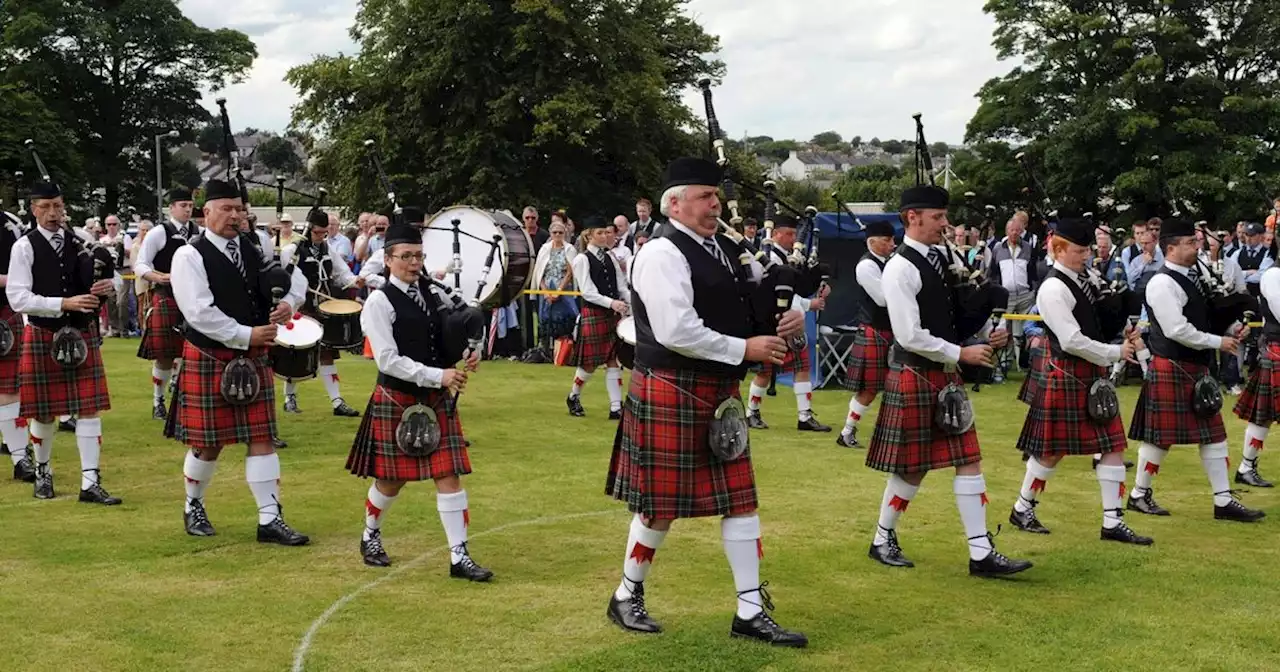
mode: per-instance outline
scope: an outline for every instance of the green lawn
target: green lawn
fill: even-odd
[[[137,341],[111,340],[106,353],[115,410],[105,415],[103,483],[126,503],[110,510],[76,503],[78,460],[72,435],[60,432],[53,447],[57,501],[36,502],[27,483],[0,484],[0,670],[283,670],[298,662],[312,670],[855,670],[1276,670],[1280,665],[1276,519],[1253,525],[1214,522],[1208,486],[1195,449],[1175,448],[1157,481],[1158,500],[1175,514],[1171,518],[1128,517],[1136,531],[1156,537],[1153,548],[1131,548],[1097,541],[1101,517],[1098,486],[1086,457],[1065,462],[1047,488],[1039,514],[1053,535],[1033,536],[1006,527],[996,545],[1011,556],[1032,558],[1037,567],[1011,581],[972,580],[948,472],[930,477],[898,528],[914,570],[883,568],[866,557],[885,477],[863,467],[864,451],[836,448],[833,435],[803,435],[793,431],[794,400],[788,387],[766,401],[765,416],[776,428],[753,435],[766,553],[763,569],[784,625],[806,631],[812,642],[807,651],[779,650],[728,639],[735,594],[715,519],[682,521],[658,553],[647,587],[651,612],[668,630],[656,638],[621,633],[603,614],[618,580],[630,513],[602,493],[613,434],[602,375],[592,380],[584,397],[588,418],[569,418],[563,403],[572,369],[486,362],[461,401],[476,473],[469,478],[473,555],[498,575],[490,586],[448,579],[448,558],[430,484],[408,487],[382,530],[395,566],[389,570],[364,567],[357,552],[367,484],[342,469],[358,420],[333,418],[319,381],[301,385],[302,416],[282,416],[283,501],[289,522],[314,539],[308,548],[267,547],[254,542],[255,509],[238,451],[227,451],[206,500],[218,537],[198,540],[182,533],[182,447],[161,437],[161,423],[150,419],[149,365],[133,357]],[[1024,472],[1013,445],[1024,415],[1014,382],[975,394],[991,501],[990,526],[1004,522]],[[362,411],[376,371],[370,362],[347,355],[339,364],[346,398]],[[821,419],[839,426],[849,397],[841,391],[819,391],[813,401]],[[1279,492],[1246,493],[1245,503],[1275,512]],[[1232,459],[1237,462],[1243,425],[1229,417]],[[1126,417],[1137,393],[1132,385],[1121,390]],[[1280,463],[1263,461],[1263,473],[1280,476]]]

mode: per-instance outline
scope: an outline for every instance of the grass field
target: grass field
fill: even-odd
[[[584,397],[588,418],[570,419],[563,404],[571,369],[487,361],[462,399],[475,473],[464,481],[470,494],[473,554],[498,575],[491,585],[475,585],[448,579],[448,552],[429,483],[408,487],[382,527],[393,568],[366,568],[357,553],[367,484],[342,468],[358,420],[333,418],[318,381],[301,385],[302,416],[282,415],[283,502],[288,521],[314,541],[301,549],[255,543],[255,510],[239,450],[228,450],[205,500],[219,536],[201,540],[182,533],[182,447],[161,437],[161,423],[150,419],[149,365],[133,357],[136,341],[112,340],[106,358],[115,409],[105,415],[104,484],[125,503],[110,510],[76,503],[78,460],[72,435],[60,432],[54,444],[55,502],[34,501],[29,484],[6,481],[0,487],[0,670],[572,670],[1274,670],[1280,667],[1280,546],[1274,517],[1256,525],[1215,522],[1206,478],[1194,448],[1174,448],[1156,484],[1159,501],[1173,512],[1172,518],[1127,517],[1134,529],[1157,538],[1153,548],[1131,548],[1097,541],[1101,517],[1098,486],[1086,457],[1064,462],[1043,498],[1039,516],[1054,534],[1040,537],[1005,528],[996,545],[1010,555],[1033,559],[1037,567],[1008,582],[969,578],[965,545],[947,472],[930,476],[899,527],[901,542],[917,568],[892,571],[865,557],[884,484],[883,475],[863,467],[864,451],[836,448],[833,435],[803,435],[793,431],[794,399],[787,387],[766,401],[765,416],[775,427],[752,436],[766,551],[762,573],[775,597],[777,620],[810,635],[809,650],[779,650],[728,638],[734,591],[715,519],[681,521],[658,554],[647,587],[649,607],[668,632],[653,638],[622,633],[603,614],[618,580],[630,514],[602,492],[612,438],[602,375],[590,384]],[[1023,474],[1014,443],[1025,413],[1012,382],[975,395],[991,502],[989,524],[1004,523]],[[346,399],[362,411],[376,371],[369,361],[348,356],[339,363]],[[840,391],[819,391],[813,396],[820,419],[840,425],[848,397]],[[1277,514],[1280,492],[1254,491],[1244,501]],[[1244,426],[1231,416],[1227,423],[1235,463]],[[1126,419],[1137,392],[1132,385],[1121,390]],[[1280,462],[1263,462],[1263,473],[1280,474]]]

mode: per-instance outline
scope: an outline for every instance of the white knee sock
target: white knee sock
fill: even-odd
[[[280,462],[277,454],[273,453],[268,455],[248,456],[245,461],[246,480],[258,506],[259,526],[270,523],[280,514],[279,497]]]
[[[1151,488],[1154,476],[1159,473],[1161,463],[1169,451],[1145,442],[1140,445],[1138,455],[1139,459],[1135,476],[1135,486],[1132,494],[1133,498],[1142,498]]]
[[[1111,529],[1120,525],[1123,512],[1126,471],[1124,465],[1108,465],[1100,463],[1095,469],[1101,492],[1103,512],[1103,529]]]
[[[608,368],[606,371],[606,377],[607,389],[610,401],[610,411],[616,411],[621,410],[622,404],[622,372],[620,368]]]
[[[877,528],[873,541],[873,545],[881,545],[887,542],[889,532],[895,530],[897,521],[905,511],[918,491],[920,485],[913,485],[906,481],[899,474],[890,474],[882,499]]]
[[[9,450],[13,464],[17,464],[27,455],[28,434],[25,423],[20,423],[20,402],[14,402],[0,407],[0,434]]]
[[[363,539],[367,541],[375,531],[379,531],[386,512],[394,503],[399,496],[385,495],[378,489],[375,483],[370,485],[365,504],[366,513],[365,518],[365,529],[363,533]]]
[[[646,527],[640,515],[636,514],[631,522],[624,563],[622,580],[615,593],[615,599],[624,600],[631,598],[636,586],[643,583],[651,569],[655,553],[664,541],[667,532]]]
[[[339,377],[334,364],[319,366],[317,372],[322,381],[333,406],[336,407],[340,402],[341,398],[339,382]]]
[[[584,387],[594,373],[588,372],[581,368],[576,369],[570,396],[573,397],[579,397]]]
[[[992,547],[985,516],[985,508],[987,499],[984,475],[979,474],[968,476],[957,475],[954,480],[954,493],[967,540],[971,560],[982,560],[990,554]]]
[[[189,513],[192,507],[192,503],[196,501],[202,501],[206,490],[214,476],[217,468],[217,461],[206,461],[198,459],[193,452],[188,451],[184,463],[183,469],[186,494],[185,513]]]
[[[1225,441],[1220,443],[1200,445],[1200,451],[1201,459],[1213,492],[1215,506],[1225,506],[1233,500],[1230,492],[1229,469],[1229,450],[1228,445]]]
[[[173,373],[172,369],[161,369],[158,364],[153,364],[152,375],[153,388],[155,403],[160,404],[164,404],[165,394]]]
[[[293,380],[289,380],[285,382],[284,388],[285,394],[291,396],[296,395],[297,389],[297,385]]]
[[[81,461],[82,473],[82,490],[87,489],[100,482],[99,468],[101,445],[102,424],[100,418],[86,419],[82,418],[78,420],[75,432]]]
[[[812,415],[811,407],[812,387],[812,383],[807,381],[805,382],[794,382],[793,389],[796,398],[799,420],[804,421],[809,419]]]
[[[451,563],[455,564],[461,561],[468,553],[466,547],[468,538],[469,516],[468,504],[466,490],[455,493],[437,493],[437,507],[446,535],[450,548]]]
[[[56,431],[56,423],[42,423],[31,419],[28,425],[32,442],[35,464],[48,466],[51,456],[53,441]]]
[[[725,553],[730,565],[737,593],[737,616],[748,621],[763,611],[763,601],[759,591],[760,587],[759,568],[762,555],[761,532],[760,520],[758,514],[747,517],[726,517],[722,519],[722,535]]]
[[[767,392],[767,387],[757,385],[753,382],[750,386],[748,405],[748,411],[758,411],[761,406],[763,397]]]
[[[848,407],[848,413],[842,434],[846,436],[852,435],[861,419],[871,408],[860,403],[855,395],[850,401]]]
[[[1026,462],[1026,470],[1019,497],[1014,506],[1015,510],[1021,513],[1033,508],[1038,496],[1042,494],[1049,480],[1055,472],[1055,468],[1043,465],[1032,455]]]
[[[1246,427],[1244,438],[1243,459],[1238,468],[1238,473],[1246,473],[1256,469],[1257,461],[1264,446],[1265,441],[1269,433],[1269,428],[1250,423]]]

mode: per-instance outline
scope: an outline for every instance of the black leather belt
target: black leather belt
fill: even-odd
[[[891,350],[890,363],[905,366],[909,366],[916,369],[941,371],[952,374],[958,370],[956,364],[949,364],[935,361],[915,353],[906,350],[896,343]]]

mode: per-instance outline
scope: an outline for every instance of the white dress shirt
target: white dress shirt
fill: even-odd
[[[612,310],[612,303],[614,299],[601,294],[595,285],[590,273],[590,262],[586,255],[591,255],[598,258],[601,253],[608,254],[609,252],[594,245],[588,245],[586,252],[575,256],[571,263],[575,282],[585,301],[608,310]],[[616,258],[611,259],[615,275],[615,282],[618,289],[618,299],[630,304],[630,291],[628,287],[627,276],[620,263]]]
[[[1274,317],[1280,317],[1280,267],[1274,266],[1262,274],[1260,282],[1260,290],[1262,299],[1266,302],[1266,306]]]
[[[445,370],[431,367],[399,354],[393,331],[396,315],[390,300],[383,291],[370,292],[361,314],[361,323],[364,334],[368,337],[378,370],[383,374],[413,383],[423,388],[441,388]],[[409,285],[392,276],[389,282],[404,292]]]
[[[1063,350],[1067,353],[1100,366],[1110,366],[1121,359],[1121,345],[1114,345],[1094,340],[1083,334],[1073,312],[1077,302],[1074,294],[1062,279],[1050,275],[1042,284],[1037,294],[1036,302],[1043,323],[1056,335]],[[1052,266],[1083,288],[1084,280],[1079,274],[1060,263],[1056,263]]]
[[[882,286],[882,278],[883,272],[880,266],[871,259],[863,259],[855,266],[855,277],[857,282],[877,306],[886,307],[886,301]],[[886,263],[886,259],[872,252],[868,252],[882,263]]]
[[[274,241],[270,233],[264,228],[258,228],[255,231],[261,249],[265,257],[270,258],[275,258],[276,254],[274,246]]]
[[[0,213],[0,226],[6,228],[15,239],[15,243],[23,238],[24,234],[19,226],[11,221],[6,217],[2,217],[3,213]],[[0,268],[0,280],[7,280],[8,268]]]
[[[332,263],[332,275],[328,277],[333,288],[339,289],[347,287],[350,283],[354,283],[355,277],[346,263],[332,247],[327,247],[328,257]],[[287,267],[292,263],[297,253],[298,243],[290,243],[281,250],[280,261],[281,265]],[[317,287],[315,289],[323,290],[323,288]],[[322,301],[324,297],[319,297]]]
[[[163,250],[167,243],[167,232],[164,226],[156,225],[149,231],[142,244],[142,248],[134,265],[135,274],[140,277],[150,272],[157,272],[154,266],[155,257]],[[192,223],[179,223],[171,219],[169,223],[181,231],[185,229],[190,233],[194,229],[195,233],[199,234],[199,228]],[[195,236],[188,236],[188,242],[194,242]]]
[[[1145,295],[1146,302],[1152,314],[1151,319],[1157,321],[1166,337],[1186,347],[1199,350],[1216,350],[1221,347],[1222,337],[1197,330],[1187,320],[1182,311],[1189,299],[1187,295],[1176,281],[1162,273],[1157,273],[1147,284]],[[1190,269],[1166,260],[1165,267],[1186,276]]]
[[[5,291],[10,305],[14,311],[37,317],[58,318],[64,314],[61,308],[63,297],[46,297],[32,293],[33,281],[32,267],[34,259],[34,251],[29,239],[24,236],[19,238],[12,248]],[[68,237],[72,234],[65,228],[60,228],[56,231],[51,231],[39,225],[36,229],[49,242],[55,233],[62,233],[64,246],[72,244]]]
[[[958,364],[962,346],[933,335],[922,326],[917,296],[924,286],[917,266],[899,253],[888,260],[882,275],[882,290],[896,342],[905,349],[933,361],[945,364]],[[904,244],[909,246],[927,259],[931,247],[904,235]],[[985,338],[991,326],[988,320],[979,334],[979,338]]]
[[[668,238],[656,238],[645,244],[636,254],[632,267],[632,289],[645,305],[650,327],[658,344],[683,356],[733,365],[743,364],[746,340],[726,335],[709,329],[693,307],[694,292],[691,281],[691,268],[683,253]],[[675,230],[690,236],[700,248],[707,240],[673,218],[668,222]],[[753,261],[751,273],[754,282],[758,282],[762,271],[760,265]]]
[[[328,237],[326,241],[330,249],[335,251],[349,266],[354,259],[352,241],[347,236],[340,233],[336,233]]]
[[[385,259],[385,249],[379,249],[369,256],[362,265],[360,270],[359,277],[364,278],[367,286],[371,288],[378,289],[383,287],[386,281],[382,274],[383,270],[386,268]]]
[[[192,244],[181,246],[175,253],[172,266],[172,286],[176,302],[187,324],[192,328],[234,350],[248,350],[252,333],[252,326],[239,323],[215,305],[202,255]],[[295,311],[302,303],[306,290],[306,280],[299,269],[293,269],[290,290],[283,300]],[[226,255],[228,240],[206,229],[202,235]],[[154,229],[144,241],[144,247],[155,233]]]

